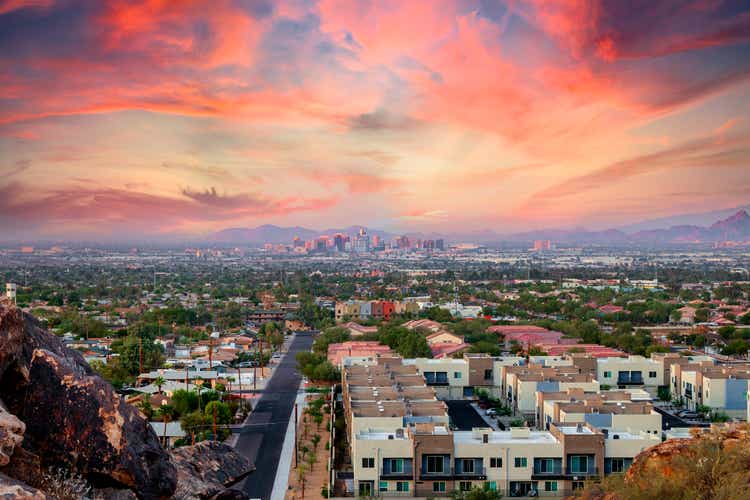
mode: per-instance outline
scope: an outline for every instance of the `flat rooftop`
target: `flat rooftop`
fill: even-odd
[[[528,437],[524,437],[512,436],[512,431],[495,431],[487,433],[489,444],[510,444],[539,443],[555,444],[559,441],[548,431],[532,431],[528,433]],[[453,431],[454,443],[471,444],[483,444],[483,439],[482,434],[477,434],[472,431]]]

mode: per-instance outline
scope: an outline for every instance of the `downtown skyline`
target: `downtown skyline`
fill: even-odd
[[[212,2],[118,1],[0,0],[0,226],[7,238],[183,238],[204,235],[227,228],[269,224],[323,228],[361,224],[395,232],[464,232],[490,229],[506,233],[554,227],[610,228],[661,217],[739,207],[749,203],[750,98],[750,8],[744,3],[719,0],[644,2],[636,9],[619,2],[577,1],[465,1],[427,2],[285,1],[271,2],[228,0]]]

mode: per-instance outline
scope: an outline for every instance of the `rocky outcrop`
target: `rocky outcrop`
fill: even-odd
[[[25,424],[12,414],[8,412],[1,400],[0,403],[0,467],[6,466],[9,462],[15,448],[21,444],[25,430]]]
[[[4,474],[0,473],[0,499],[5,499],[46,500],[47,496],[41,491],[13,478],[9,477]]]
[[[172,452],[173,460],[177,468],[178,485],[174,496],[175,500],[190,500],[219,498],[227,500],[237,500],[246,499],[248,495],[236,490],[230,490],[226,488],[239,481],[252,472],[254,468],[248,459],[239,454],[226,444],[213,442],[203,442],[195,445],[176,449]]]
[[[0,433],[0,454],[9,457],[10,463],[2,467],[2,472],[33,484],[33,478],[18,478],[14,464],[19,435],[17,421],[26,425],[21,444],[23,452],[37,457],[42,467],[65,465],[97,487],[128,488],[144,499],[168,498],[176,491],[177,475],[169,455],[160,445],[157,437],[146,421],[134,408],[126,404],[107,382],[95,375],[80,353],[66,348],[57,337],[46,332],[31,316],[24,314],[6,300],[0,300],[0,399],[6,403],[8,411],[0,415],[15,415],[15,420],[7,417]]]

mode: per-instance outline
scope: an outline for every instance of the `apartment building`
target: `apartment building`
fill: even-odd
[[[730,417],[746,419],[748,415],[747,406],[747,398],[750,376],[750,363],[726,365],[715,365],[705,362],[695,364],[679,365],[673,365],[674,381],[674,394],[684,403],[685,407],[691,410],[696,410],[702,406],[708,407],[712,412],[723,413]]]
[[[579,388],[586,392],[599,392],[599,383],[591,373],[583,373],[581,369],[572,365],[553,366],[549,367],[533,364],[528,365],[510,366],[501,367],[502,378],[500,382],[502,392],[501,397],[514,411],[528,418],[534,419],[536,414],[536,392],[558,392],[573,388]]]
[[[510,496],[563,496],[583,486],[585,480],[606,474],[624,472],[639,452],[661,441],[658,437],[641,433],[620,432],[606,434],[587,424],[551,424],[549,431],[534,431],[528,428],[514,428],[509,431],[497,431],[487,428],[476,428],[469,431],[452,431],[447,426],[434,423],[418,423],[389,432],[372,429],[356,432],[352,446],[355,491],[360,497],[384,496],[448,497],[453,490],[469,490],[475,487],[486,487]]]
[[[623,391],[618,390],[599,392],[587,392],[579,388],[570,388],[564,391],[556,392],[536,392],[536,424],[538,429],[545,430],[551,422],[569,422],[574,421],[581,422],[589,421],[581,415],[578,420],[573,420],[572,408],[564,405],[584,405],[581,414],[584,415],[589,413],[594,414],[603,406],[621,403],[638,403],[643,404],[650,403],[652,397],[646,392],[639,389]],[[606,428],[613,428],[613,425],[602,425]],[[590,423],[596,426],[595,417]],[[615,427],[624,430],[629,426]],[[643,429],[653,429],[649,425]]]
[[[601,384],[614,388],[625,389],[631,387],[641,387],[652,395],[656,395],[660,386],[668,385],[665,379],[664,364],[655,359],[631,355],[627,357],[616,357],[598,358],[597,363],[597,378]]]
[[[337,301],[334,307],[335,317],[337,322],[347,321],[353,319],[359,319],[363,320],[374,319],[380,319],[389,320],[393,314],[397,314],[410,316],[419,313],[419,306],[413,302],[399,301],[395,302],[389,301]]]

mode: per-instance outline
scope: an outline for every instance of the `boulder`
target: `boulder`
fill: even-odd
[[[102,488],[131,489],[141,499],[169,498],[176,488],[177,476],[169,455],[161,446],[155,433],[137,410],[124,402],[108,383],[95,374],[79,353],[65,347],[57,337],[43,330],[34,318],[22,312],[6,300],[0,300],[0,397],[7,405],[8,410],[26,425],[22,447],[40,458],[42,467],[58,467],[63,465],[84,476],[93,486]],[[12,463],[3,469],[11,475],[14,468]]]
[[[25,430],[25,424],[14,415],[8,412],[1,400],[0,403],[0,467],[6,466],[9,462],[15,448],[21,444]]]
[[[47,496],[39,490],[13,478],[8,477],[4,474],[0,473],[0,499],[7,499],[46,500]]]
[[[172,453],[173,461],[177,468],[178,485],[173,499],[180,500],[190,500],[220,498],[226,500],[239,500],[248,498],[246,494],[237,490],[230,490],[226,488],[241,480],[254,470],[253,464],[227,444],[214,442],[202,442],[195,445],[177,448]]]

